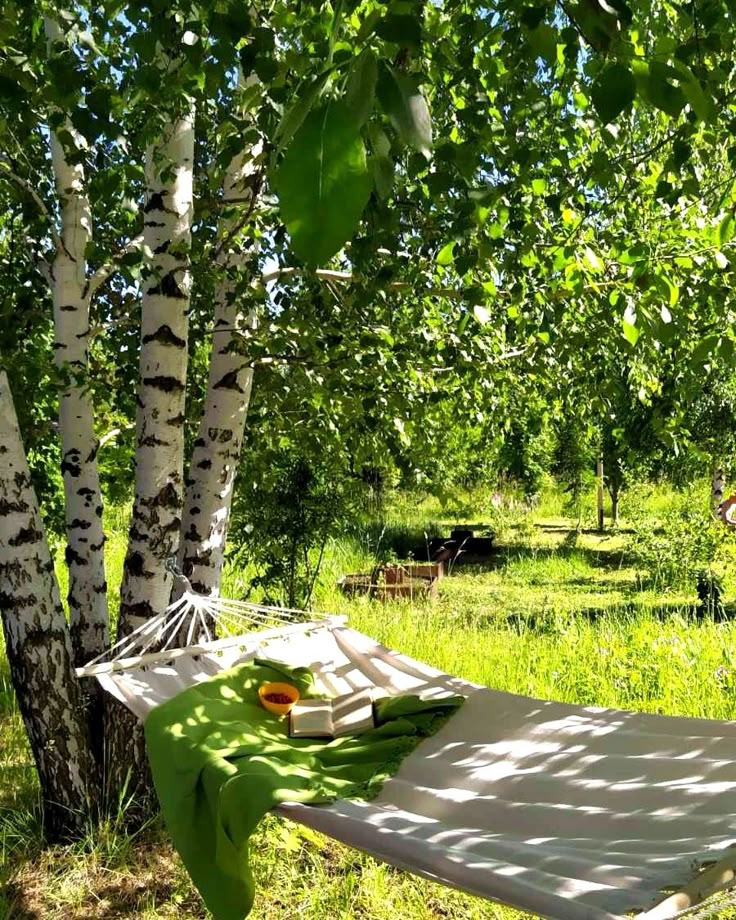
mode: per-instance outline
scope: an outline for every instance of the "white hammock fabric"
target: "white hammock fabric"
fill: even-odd
[[[557,920],[606,920],[635,916],[642,920],[667,920],[736,883],[736,723],[662,716],[542,701],[480,687],[407,657],[344,625],[345,617],[294,623],[294,612],[187,596],[154,624],[141,628],[144,642],[136,646],[131,635],[108,658],[79,669],[80,676],[92,676],[142,719],[158,704],[190,686],[251,657],[263,657],[312,668],[321,690],[333,695],[372,685],[390,694],[412,692],[427,698],[451,693],[466,695],[467,702],[440,730],[411,753],[374,801],[339,801],[326,806],[284,805],[277,812],[426,878]],[[193,623],[190,641],[201,628],[205,640],[179,650],[145,651],[145,641],[171,624],[187,607]],[[204,623],[222,609],[222,622],[235,628],[236,615],[257,621],[261,630],[215,641]],[[163,636],[172,639],[185,619]],[[284,624],[269,629],[272,615]]]

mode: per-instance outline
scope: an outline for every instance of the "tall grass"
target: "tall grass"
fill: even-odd
[[[362,529],[330,543],[314,604],[323,610],[348,613],[351,625],[412,656],[467,679],[496,688],[556,700],[722,719],[736,719],[736,625],[697,618],[690,587],[642,590],[641,572],[630,555],[627,528],[602,535],[578,531],[564,515],[564,497],[548,488],[535,513],[493,511],[487,496],[477,495],[450,504],[405,497],[394,503],[382,526]],[[157,821],[134,839],[124,836],[116,819],[89,831],[85,840],[66,847],[43,848],[33,770],[4,661],[0,656],[0,918],[39,916],[45,918],[204,918],[202,905]],[[311,831],[270,816],[255,835],[252,854],[260,887],[253,920],[285,920],[289,918],[405,920],[525,920],[531,916],[451,891],[391,868]],[[490,567],[459,567],[443,583],[437,604],[383,603],[342,597],[335,584],[341,573],[368,569],[387,548],[380,543],[413,538],[435,521],[444,527],[470,520],[495,527],[500,547]],[[126,509],[108,512],[107,565],[113,596],[121,578],[127,530]],[[670,490],[641,490],[630,504],[640,520],[656,521],[673,512],[680,498]],[[241,597],[247,590],[247,573],[229,568],[222,592]],[[729,601],[736,595],[733,584],[727,584]]]

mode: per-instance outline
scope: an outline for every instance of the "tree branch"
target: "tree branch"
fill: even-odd
[[[132,239],[91,275],[86,284],[84,290],[84,295],[91,297],[112,275],[118,268],[117,264],[119,260],[129,253],[141,248],[144,238],[142,233],[136,237]]]
[[[49,229],[55,245],[58,250],[65,250],[64,244],[56,227],[53,215],[48,207],[32,184],[17,174],[11,169],[6,160],[0,158],[0,176],[5,176],[15,184],[22,189],[31,197],[43,216],[47,218],[49,225]]]

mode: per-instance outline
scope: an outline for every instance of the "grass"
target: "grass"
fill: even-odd
[[[490,509],[483,496],[470,496],[450,509],[431,502],[398,501],[382,526],[331,543],[314,605],[324,610],[348,612],[352,625],[409,654],[462,677],[504,690],[565,701],[723,719],[736,719],[736,622],[717,623],[693,616],[694,592],[688,587],[647,586],[645,574],[630,552],[634,537],[627,527],[601,535],[592,533],[584,516],[582,530],[574,527],[558,491],[547,489],[535,513]],[[156,819],[133,840],[121,833],[116,821],[94,829],[72,846],[43,848],[34,774],[4,659],[0,653],[0,918],[183,918],[205,918],[204,908]],[[253,920],[317,918],[525,920],[531,916],[440,887],[391,868],[312,831],[269,816],[252,842],[259,890]],[[442,584],[440,601],[433,605],[346,600],[334,586],[340,573],[369,568],[376,558],[421,535],[432,519],[446,525],[472,519],[489,523],[497,532],[498,551],[489,567],[459,567]],[[636,492],[630,502],[631,523],[656,525],[691,499],[661,488]],[[120,583],[127,527],[123,511],[109,516],[108,575],[112,586]],[[244,589],[242,573],[228,571],[223,592],[237,597]],[[726,602],[736,601],[736,586],[726,578]]]

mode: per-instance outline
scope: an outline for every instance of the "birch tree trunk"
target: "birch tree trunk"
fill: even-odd
[[[196,592],[207,595],[218,594],[219,590],[235,479],[243,438],[253,379],[253,370],[242,350],[242,329],[255,327],[256,319],[254,308],[245,313],[241,299],[249,300],[243,292],[242,268],[247,269],[248,254],[235,245],[234,239],[253,207],[258,191],[258,171],[255,163],[262,149],[257,146],[232,159],[224,181],[223,205],[227,210],[229,202],[241,204],[239,209],[231,207],[219,227],[220,250],[217,257],[221,276],[216,292],[213,334],[206,397],[192,454],[186,485],[180,564]]]
[[[144,220],[144,250],[148,258],[142,300],[140,375],[138,395],[135,499],[128,549],[125,562],[120,615],[120,630],[124,633],[167,607],[171,595],[172,577],[165,567],[168,558],[177,554],[183,501],[183,464],[189,304],[191,284],[190,250],[193,198],[194,112],[191,108],[168,127],[160,144],[148,150],[146,164],[147,191]]]
[[[93,409],[87,386],[89,319],[89,297],[87,291],[85,249],[91,237],[91,213],[83,164],[69,164],[65,151],[56,134],[52,133],[50,138],[52,161],[61,218],[61,245],[55,255],[52,268],[52,287],[55,329],[55,360],[62,380],[59,412],[62,449],[62,472],[65,494],[67,547],[65,556],[69,571],[69,589],[70,625],[75,664],[79,666],[102,652],[109,641],[109,624],[103,547],[105,540],[102,524],[102,502],[97,461],[98,442],[95,434]],[[56,21],[45,19],[50,55],[55,42],[64,38]],[[80,150],[87,145],[67,118],[63,126]]]
[[[183,497],[184,423],[189,307],[191,283],[190,249],[193,206],[194,112],[193,105],[165,129],[160,143],[148,150],[146,160],[146,199],[144,218],[144,251],[147,261],[142,300],[140,374],[138,394],[135,498],[121,591],[119,635],[123,635],[169,606],[173,577],[166,569],[167,560],[178,553]],[[138,809],[128,813],[131,823],[144,818],[151,787],[142,730],[134,716],[119,703],[111,700],[106,727],[110,756],[106,793],[109,799],[132,794],[138,801]]]
[[[78,684],[73,670],[71,641],[25,453],[6,374],[0,370],[0,609],[12,681],[38,770],[44,805],[45,825],[50,838],[58,839],[80,830],[94,806],[98,786]]]

